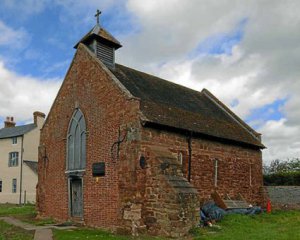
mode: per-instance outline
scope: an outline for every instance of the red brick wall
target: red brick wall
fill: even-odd
[[[261,151],[257,149],[253,149],[236,145],[222,143],[215,141],[198,138],[192,138],[191,182],[198,190],[200,199],[204,201],[208,200],[212,192],[216,190],[222,195],[227,194],[233,197],[240,193],[249,203],[256,204],[261,204],[263,200],[262,188],[263,184],[262,167],[262,158]],[[167,147],[176,157],[180,151],[183,153],[183,171],[186,177],[188,176],[188,146],[187,137],[183,135],[164,131],[144,128],[142,134],[142,149],[146,150],[147,146],[160,146]],[[217,157],[218,161],[218,183],[216,188],[214,185],[214,161]],[[251,166],[251,187],[250,184],[250,164]]]
[[[120,209],[118,168],[122,169],[122,162],[118,161],[112,161],[111,156],[111,147],[114,142],[118,140],[118,130],[120,126],[123,129],[129,126],[139,124],[137,116],[137,112],[139,105],[135,99],[129,99],[110,78],[99,65],[82,46],[80,46],[63,84],[55,101],[44,126],[41,132],[41,136],[40,145],[44,145],[46,149],[47,161],[40,156],[39,161],[39,183],[38,192],[39,196],[38,209],[41,215],[48,216],[61,220],[66,220],[69,218],[68,209],[68,191],[66,169],[66,141],[69,122],[77,104],[85,116],[87,127],[87,143],[86,170],[83,177],[84,219],[85,223],[92,226],[112,227],[118,225],[121,214]],[[96,178],[92,177],[92,163],[103,161],[106,163],[106,177],[100,177],[97,183]]]
[[[188,149],[187,138],[179,134],[142,127],[140,123],[139,104],[138,100],[125,94],[83,46],[79,46],[77,53],[41,132],[41,145],[45,146],[47,160],[40,153],[39,160],[38,210],[41,215],[55,218],[64,221],[69,219],[68,206],[68,191],[66,169],[66,141],[69,122],[77,104],[85,116],[87,127],[87,159],[86,170],[83,177],[84,221],[86,225],[120,229],[133,232],[149,228],[146,221],[151,214],[148,207],[152,190],[158,194],[154,204],[160,204],[159,199],[172,206],[179,206],[172,197],[172,189],[164,196],[158,181],[151,181],[156,177],[147,169],[141,169],[139,162],[140,155],[150,158],[154,165],[159,163],[150,151],[154,147],[163,147],[176,157],[180,150],[183,154],[183,162],[182,172],[187,176]],[[222,194],[228,193],[232,195],[240,193],[251,203],[260,202],[262,198],[259,191],[262,185],[262,166],[260,150],[255,150],[248,148],[206,140],[192,138],[192,163],[191,182],[198,190],[201,200],[207,200],[215,189]],[[106,177],[100,177],[98,183],[92,175],[92,163],[105,161],[106,165]],[[116,148],[114,148],[114,160],[111,155],[111,148],[114,142],[118,140],[118,131],[121,127],[121,138],[126,134],[124,141],[120,145],[120,157],[116,160]],[[219,158],[219,176],[217,189],[214,186],[214,166],[213,162],[215,158]],[[160,235],[164,229],[163,222],[153,230],[153,234],[158,228]],[[250,180],[250,164],[252,164],[252,186],[249,186]],[[187,220],[186,228],[191,225],[192,220]],[[161,186],[172,186],[165,181]],[[163,174],[156,179],[164,179]],[[155,216],[159,218],[158,210]],[[173,221],[178,216],[172,216]]]

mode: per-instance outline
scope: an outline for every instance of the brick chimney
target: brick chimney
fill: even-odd
[[[34,119],[34,123],[35,125],[39,125],[39,120],[43,120],[41,121],[43,122],[45,118],[45,114],[41,112],[37,111],[36,110],[33,114]]]
[[[6,121],[4,123],[4,127],[7,128],[15,127],[16,123],[14,122],[14,118],[12,117],[8,117],[10,116],[6,117]]]

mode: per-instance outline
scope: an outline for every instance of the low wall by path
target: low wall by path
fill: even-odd
[[[300,186],[265,186],[265,189],[271,201],[272,207],[276,209],[300,209]]]

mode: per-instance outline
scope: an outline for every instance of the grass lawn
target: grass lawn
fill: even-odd
[[[51,219],[36,219],[36,214],[35,205],[27,205],[21,206],[14,204],[0,204],[0,216],[11,216],[25,222],[30,223],[36,225],[40,225],[51,224],[55,222]]]
[[[29,205],[21,206],[13,204],[0,204],[0,216],[34,216],[36,215],[35,210],[35,206],[33,205]]]
[[[86,239],[93,240],[127,240],[131,239],[138,240],[136,239],[143,240],[166,240],[165,238],[157,237],[142,236],[142,237],[135,238],[128,236],[123,236],[117,235],[101,230],[92,229],[84,228],[86,229],[82,228],[81,229],[67,230],[56,230],[56,229],[53,231],[54,235],[54,240],[82,240]]]
[[[202,228],[194,229],[193,234],[195,238],[193,239],[202,240],[230,240],[234,239],[253,240],[300,240],[300,211],[277,211],[270,214],[262,214],[253,216],[237,215],[230,215],[225,217],[221,222],[217,224],[221,227],[221,229],[213,228]]]
[[[17,227],[12,226],[2,221],[0,221],[0,240],[32,240],[34,235],[34,232],[32,231],[27,231]]]
[[[191,231],[192,236],[188,239],[201,240],[268,240],[300,240],[300,211],[277,211],[270,214],[262,214],[253,216],[239,215],[230,215],[225,217],[221,222],[216,224],[221,228],[214,227],[196,228]],[[115,240],[132,239],[134,238],[114,235],[98,230],[82,229],[71,230],[55,230],[54,232],[55,240],[87,239],[102,239]],[[140,237],[141,240],[148,239],[164,239],[162,238]]]
[[[219,229],[215,227],[195,228],[191,231],[191,236],[187,239],[204,240],[286,240],[300,240],[300,211],[275,211],[270,214],[262,214],[253,216],[237,215],[231,215],[227,216],[219,223],[216,224],[221,227]],[[124,240],[129,239],[152,240],[161,240],[164,238],[156,237],[145,237],[133,238],[129,236],[120,236],[101,230],[82,228],[71,230],[53,230],[55,240],[87,239],[92,240],[96,239],[99,240]],[[9,204],[0,204],[0,216],[12,216],[25,221],[38,225],[50,223],[53,220],[42,220],[38,221],[34,219],[36,215],[35,207],[31,205],[21,207]],[[22,239],[23,240],[32,239],[32,234],[11,226],[1,221],[0,222],[0,240]],[[28,236],[23,234],[29,234]]]

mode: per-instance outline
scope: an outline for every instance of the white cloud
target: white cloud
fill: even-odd
[[[277,1],[268,0],[258,1],[212,0],[191,0],[187,1],[177,0],[126,0],[127,12],[134,15],[135,23],[140,26],[140,30],[130,35],[121,36],[122,48],[117,51],[117,57],[122,63],[151,73],[195,89],[200,90],[204,87],[213,92],[217,97],[228,105],[233,102],[238,103],[233,106],[233,110],[244,119],[250,114],[253,109],[262,107],[279,99],[287,98],[288,100],[282,108],[285,117],[276,121],[272,120],[266,122],[258,117],[251,122],[262,126],[257,130],[262,132],[264,143],[268,148],[264,153],[265,162],[275,158],[299,157],[300,147],[300,107],[300,74],[299,70],[300,62],[300,16],[298,12],[300,2],[295,0]],[[94,13],[97,7],[105,13],[106,9],[115,4],[121,5],[126,1],[108,0],[100,1],[94,0],[79,1],[69,0],[56,0],[51,3],[61,7],[60,17],[63,23],[74,22],[80,19],[80,27],[93,25]],[[192,53],[200,43],[217,34],[227,34],[233,32],[240,21],[247,20],[242,41],[232,48],[232,54],[214,55],[204,54],[191,57]],[[24,0],[24,7],[28,8],[28,12],[35,13],[44,10],[47,6],[48,0],[39,1],[31,0]],[[11,1],[5,0],[7,6],[17,4],[16,0]],[[6,69],[2,66],[1,74],[5,74]],[[0,106],[5,102],[0,95]],[[2,41],[7,42],[7,37],[4,36]],[[38,80],[29,78],[34,82],[38,84]],[[22,29],[13,32],[18,32],[22,34]],[[27,79],[18,76],[18,79]]]
[[[288,158],[299,157],[300,153],[300,140],[299,135],[300,129],[299,125],[297,126],[291,126],[287,124],[287,119],[282,119],[278,121],[267,121],[263,127],[258,130],[264,133],[263,137],[263,141],[268,142],[268,150],[263,151],[263,155],[265,159],[269,160],[274,159],[278,159],[285,160]]]
[[[8,26],[3,22],[0,19],[0,46],[7,46],[13,48],[21,48],[28,45],[29,40],[29,36],[25,30],[23,29],[14,30],[14,29]]]
[[[5,67],[2,61],[0,61],[0,117],[4,118],[7,116],[14,116],[16,121],[32,121],[32,113],[35,111],[41,111],[47,114],[61,84],[61,79],[40,79],[29,77],[20,76],[13,72],[12,72]]]
[[[234,101],[238,103],[232,108],[236,113],[245,119],[253,109],[262,107],[279,99],[288,98],[287,102],[282,108],[284,115],[282,119],[264,122],[259,116],[252,123],[259,124],[267,150],[264,150],[264,160],[267,162],[275,158],[299,157],[300,153],[300,105],[300,74],[299,70],[300,62],[300,16],[298,12],[300,1],[220,1],[216,0],[204,1],[193,0],[189,1],[169,0],[164,1],[152,0],[129,0],[127,6],[129,11],[134,13],[142,26],[142,31],[138,34],[121,39],[124,47],[117,52],[121,62],[195,89],[200,90],[204,87],[210,90],[220,99],[228,105]],[[232,49],[232,54],[214,55],[206,54],[191,58],[189,54],[194,50],[199,43],[216,34],[224,34],[232,32],[239,22],[247,18],[242,41]]]

